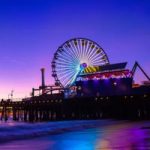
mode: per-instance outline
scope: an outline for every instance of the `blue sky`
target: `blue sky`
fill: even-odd
[[[74,37],[85,37],[95,41],[104,49],[108,56],[111,63],[115,63],[124,61],[128,61],[128,68],[132,68],[132,67],[136,59],[150,76],[150,1],[148,0],[74,0],[76,1],[68,0],[21,0],[1,0],[0,3],[0,74],[0,98],[7,96],[13,88],[15,97],[21,97],[28,96],[32,88],[40,85],[40,67],[46,67],[46,80],[47,84],[53,84],[53,79],[51,76],[51,62],[54,53],[63,42]],[[140,72],[136,77],[136,80],[145,80]]]

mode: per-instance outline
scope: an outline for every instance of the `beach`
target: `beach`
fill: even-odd
[[[88,150],[99,150],[103,149],[108,150],[145,150],[150,149],[150,122],[148,121],[133,122],[129,121],[104,120],[85,120],[81,121],[80,120],[76,121],[64,121],[54,122],[32,123],[1,123],[0,127],[1,133],[0,131],[1,136],[0,141],[1,141],[0,145],[0,149],[7,150],[20,150],[18,149],[24,150],[28,149],[29,150]]]

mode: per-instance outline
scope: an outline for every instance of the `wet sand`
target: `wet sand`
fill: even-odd
[[[115,123],[111,121],[108,121],[108,123],[104,125],[100,125],[91,127],[89,129],[85,128],[79,129],[79,131],[75,130],[77,131],[64,132],[46,136],[23,140],[9,141],[11,142],[5,143],[1,143],[0,145],[0,149],[5,150],[149,150],[150,148],[150,122],[140,122],[116,121]]]

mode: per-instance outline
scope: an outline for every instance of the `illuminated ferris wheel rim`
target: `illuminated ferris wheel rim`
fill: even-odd
[[[109,63],[109,59],[104,49],[96,42],[90,39],[81,37],[75,37],[77,38],[72,38],[66,41],[62,44],[61,43],[61,47],[60,45],[57,50],[67,43],[71,41],[78,40],[86,40],[91,42],[95,44],[101,49],[102,49],[106,56]],[[56,50],[55,54],[57,52]]]
[[[52,75],[55,79],[56,84],[62,86],[60,87],[65,87],[71,83],[68,82],[71,82],[70,80],[74,81],[77,78],[73,77],[69,77],[72,79],[66,81],[69,75],[70,76],[77,76],[82,68],[82,70],[89,66],[100,66],[104,65],[109,64],[109,60],[107,55],[106,53],[101,46],[92,40],[91,40],[87,38],[76,37],[78,38],[73,38],[66,41],[58,47],[57,51],[54,54],[54,56],[52,62]],[[96,51],[97,49],[100,50],[100,53],[98,54]],[[83,60],[84,57],[89,59],[88,60],[88,61]],[[70,65],[74,66],[70,69]],[[71,70],[71,69],[75,71],[69,71],[69,69]],[[62,79],[62,76],[64,76],[64,79]],[[92,64],[97,64],[95,65],[90,65]],[[63,54],[63,55],[60,54],[64,53]],[[86,56],[86,57],[84,56],[85,54]],[[90,57],[88,56],[89,54],[90,56]],[[68,58],[69,56],[70,58],[70,59]],[[102,58],[106,57],[105,58],[105,59]],[[77,69],[78,71],[78,72],[76,71]],[[64,70],[64,75],[63,73]],[[70,54],[69,52],[70,50]],[[68,60],[68,64],[67,62]],[[76,66],[76,70],[75,68]]]

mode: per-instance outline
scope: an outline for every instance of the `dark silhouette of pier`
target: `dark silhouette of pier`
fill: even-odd
[[[25,100],[19,101],[12,101],[8,100],[6,101],[2,100],[0,103],[0,107],[2,108],[1,116],[1,120],[5,120],[6,122],[9,117],[10,108],[12,110],[13,120],[18,121],[26,121],[31,122],[46,121],[67,120],[71,120],[94,119],[103,119],[108,118],[117,119],[140,120],[149,120],[150,118],[150,94],[139,95],[121,96],[110,96],[88,97],[83,97],[63,99],[62,98],[61,96],[57,94],[52,94],[54,95],[44,95],[36,97],[32,97],[30,100],[24,101]]]

